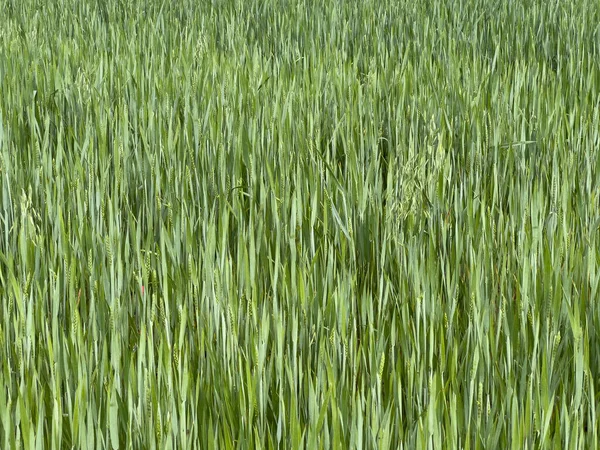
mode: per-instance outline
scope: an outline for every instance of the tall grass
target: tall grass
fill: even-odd
[[[599,257],[600,193],[600,6],[596,1],[377,1],[289,0],[155,1],[0,0],[0,415],[1,448],[437,448],[597,448],[600,363]]]

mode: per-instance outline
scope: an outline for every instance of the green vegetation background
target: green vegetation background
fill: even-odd
[[[600,4],[595,1],[385,0],[343,1],[323,0],[165,1],[151,0],[0,0],[0,447],[23,448],[595,448],[598,442],[599,292]]]

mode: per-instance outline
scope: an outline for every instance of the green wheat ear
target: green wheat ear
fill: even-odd
[[[175,346],[174,344],[172,356],[173,356],[173,364],[175,369],[178,370],[179,370],[179,348],[177,344]]]

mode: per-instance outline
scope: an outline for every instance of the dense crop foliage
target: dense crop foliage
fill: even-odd
[[[591,448],[599,441],[600,249],[600,3],[590,0],[410,0],[177,0],[0,0],[0,448],[516,448]]]

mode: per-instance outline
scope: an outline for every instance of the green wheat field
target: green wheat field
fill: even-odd
[[[597,449],[600,435],[600,3],[593,0],[0,0],[0,448],[5,449]]]

